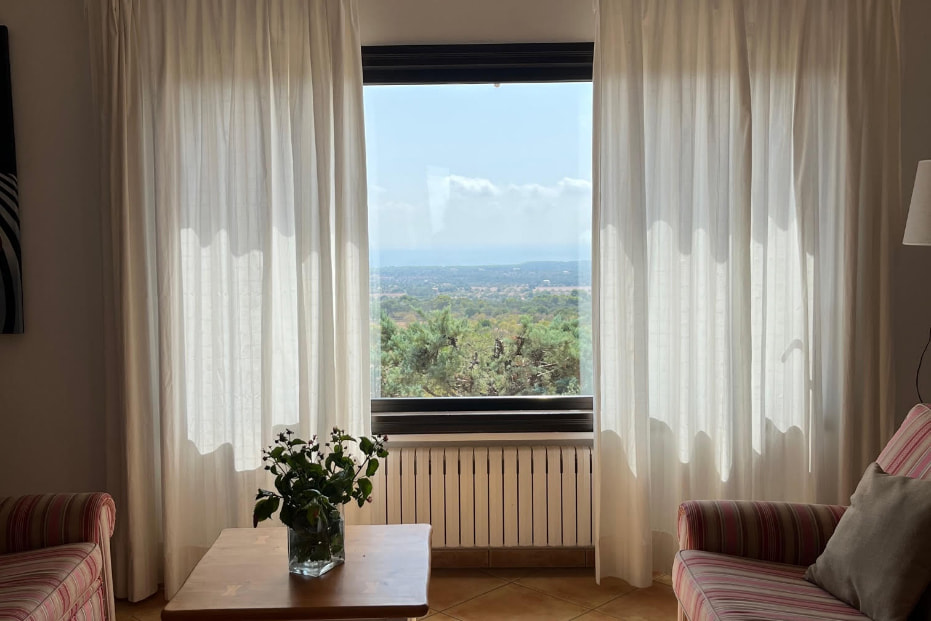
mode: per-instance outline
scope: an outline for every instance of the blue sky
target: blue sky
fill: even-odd
[[[370,86],[364,88],[371,250],[374,265],[451,265],[511,263],[534,260],[570,260],[590,257],[592,83],[549,83],[541,84]]]

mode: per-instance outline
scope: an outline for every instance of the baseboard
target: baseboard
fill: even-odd
[[[594,567],[594,547],[500,547],[498,548],[433,548],[432,553],[432,567],[437,568],[504,568],[549,567],[563,568],[580,567]]]

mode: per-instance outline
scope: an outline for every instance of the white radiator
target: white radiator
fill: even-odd
[[[584,446],[519,446],[502,447],[394,448],[377,474],[370,517],[371,523],[430,523],[433,528],[433,548],[475,547],[574,546],[592,546],[591,497],[591,448]]]

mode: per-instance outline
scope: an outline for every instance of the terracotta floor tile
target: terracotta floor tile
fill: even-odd
[[[156,594],[144,600],[135,603],[131,603],[126,600],[116,600],[116,611],[117,621],[158,621],[161,615],[161,611],[164,607],[166,603],[162,592],[160,589]]]
[[[535,570],[532,568],[499,568],[489,567],[482,570],[491,575],[510,582],[531,575]]]
[[[624,581],[616,578],[604,578],[599,586],[595,581],[594,570],[590,568],[575,568],[557,569],[538,569],[529,576],[518,580],[516,584],[528,587],[559,598],[567,600],[587,608],[594,608],[605,603],[614,598],[634,590],[634,588]]]
[[[444,611],[449,615],[463,621],[567,621],[576,617],[585,612],[585,608],[513,583],[494,590]]]
[[[123,603],[117,600],[116,605],[116,613],[117,621],[131,621],[133,612],[132,605],[127,603]]]
[[[654,581],[664,585],[672,587],[672,578],[670,574],[657,572],[654,575]]]
[[[432,572],[429,597],[431,608],[426,618],[432,621],[569,621],[603,621],[620,619],[626,621],[674,621],[676,617],[676,602],[672,589],[662,583],[663,576],[657,576],[657,581],[651,588],[636,590],[618,579],[606,579],[601,586],[595,585],[592,569],[492,569],[436,569]],[[159,621],[164,599],[161,593],[133,605],[125,601],[117,601],[117,621]],[[597,606],[599,610],[586,610]]]
[[[582,615],[571,621],[617,621],[616,618],[600,612],[593,610]]]
[[[671,587],[656,583],[647,589],[639,589],[610,601],[606,604],[599,607],[598,611],[624,621],[675,621],[677,616],[677,603]]]
[[[428,602],[432,610],[441,611],[506,584],[506,580],[487,574],[481,570],[465,569],[437,569],[432,571],[430,581],[428,593]]]

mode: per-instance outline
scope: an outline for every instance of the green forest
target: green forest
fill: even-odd
[[[388,268],[376,276],[379,288],[373,288],[374,329],[380,346],[380,397],[518,396],[523,395],[577,395],[583,391],[583,378],[590,376],[590,369],[583,361],[591,360],[591,296],[586,274],[577,263],[555,263],[529,270],[519,266],[495,266],[480,268]]]

